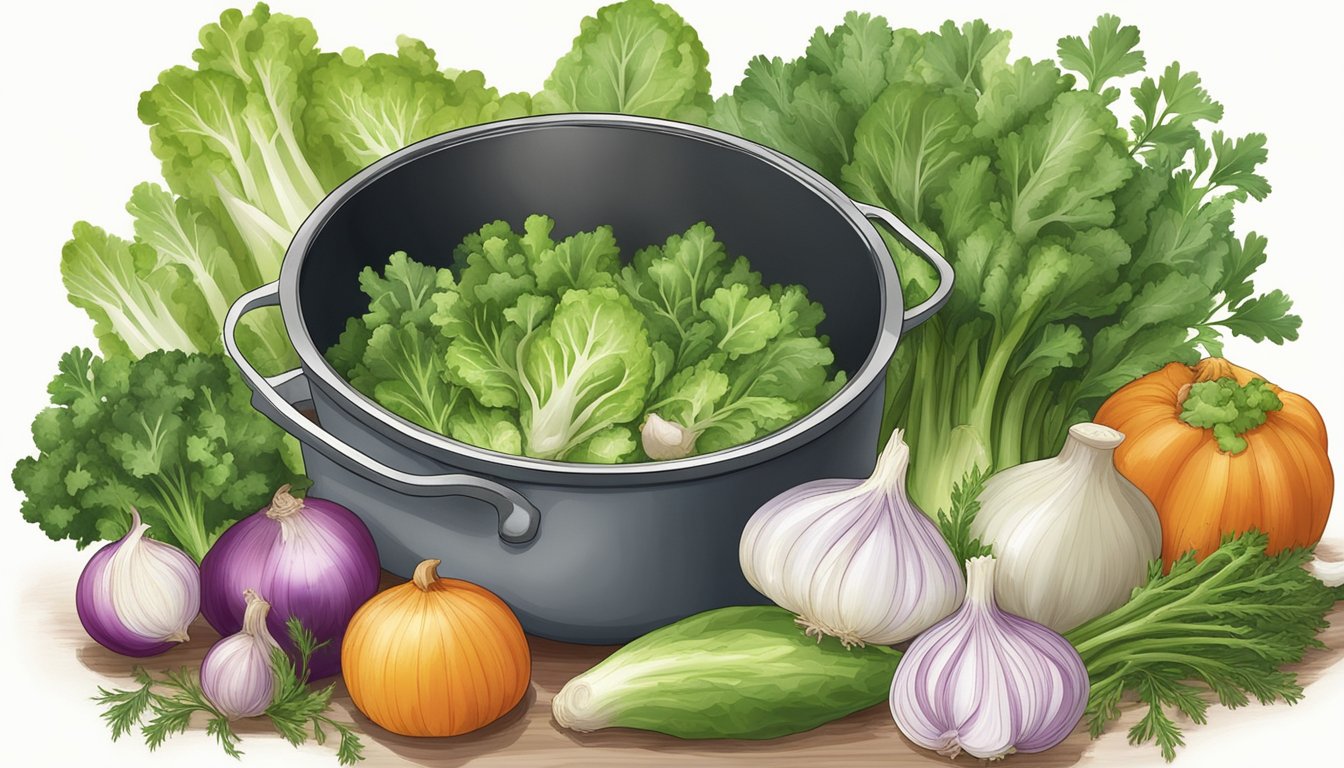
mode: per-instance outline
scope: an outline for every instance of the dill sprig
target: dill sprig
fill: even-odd
[[[1093,738],[1119,716],[1120,700],[1130,690],[1148,710],[1128,734],[1131,744],[1155,743],[1169,762],[1185,741],[1171,713],[1180,712],[1197,724],[1206,723],[1210,692],[1223,707],[1234,708],[1248,704],[1252,698],[1265,704],[1281,700],[1293,704],[1304,695],[1296,675],[1281,668],[1301,660],[1306,649],[1323,647],[1316,634],[1328,624],[1324,618],[1339,596],[1302,568],[1312,557],[1311,549],[1289,549],[1275,555],[1266,554],[1267,535],[1254,531],[1224,538],[1220,548],[1197,563],[1191,551],[1178,559],[1164,576],[1161,561],[1151,563],[1146,583],[1135,589],[1128,603],[1065,634],[1086,663],[1091,685],[1086,717]]]
[[[108,690],[100,687],[94,700],[105,707],[101,716],[108,723],[114,742],[138,725],[147,746],[154,751],[173,735],[185,732],[197,714],[204,715],[207,734],[214,737],[226,754],[239,759],[243,754],[239,747],[240,740],[229,719],[209,702],[201,688],[198,675],[187,668],[165,672],[159,678],[138,667],[132,672],[139,687],[129,690]],[[335,685],[312,690],[309,686],[311,656],[327,642],[317,643],[312,633],[292,616],[287,623],[288,634],[298,651],[299,661],[297,665],[280,649],[273,649],[271,661],[277,684],[273,701],[264,714],[284,739],[297,747],[311,738],[319,745],[326,744],[329,730],[338,736],[337,758],[340,765],[351,765],[361,760],[363,747],[356,733],[346,724],[335,721],[326,714]]]

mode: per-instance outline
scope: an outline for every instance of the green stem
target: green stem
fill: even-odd
[[[1189,636],[1179,638],[1155,637],[1131,643],[1096,657],[1088,664],[1089,668],[1105,669],[1112,664],[1137,658],[1148,652],[1164,652],[1175,646],[1184,649],[1191,649],[1199,647],[1220,647],[1245,649],[1254,642],[1236,637],[1194,637]]]
[[[1177,612],[1187,605],[1200,603],[1208,592],[1217,588],[1232,576],[1239,566],[1256,556],[1256,552],[1246,552],[1221,567],[1214,565],[1220,556],[1225,557],[1221,548],[1210,555],[1196,567],[1174,576],[1167,576],[1159,587],[1142,592],[1123,607],[1081,627],[1082,632],[1070,632],[1067,637],[1081,655],[1092,648],[1129,635],[1142,634],[1149,628],[1159,623],[1163,616]],[[1184,584],[1203,578],[1208,569],[1215,571],[1191,589],[1186,590]],[[1151,606],[1168,599],[1171,594],[1182,595],[1162,605]]]
[[[1016,318],[1003,338],[994,346],[977,389],[975,403],[970,421],[971,425],[977,427],[982,435],[992,435],[993,415],[997,401],[999,390],[1009,362],[1029,329],[1035,312],[1022,312]]]
[[[158,492],[161,499],[161,512],[168,529],[192,558],[199,564],[209,549],[210,542],[204,528],[204,522],[200,515],[192,513],[193,507],[190,503],[182,470],[180,466],[174,472],[177,476],[171,484],[156,476],[151,479],[152,484]]]
[[[1027,421],[1027,412],[1030,405],[1048,397],[1048,393],[1041,392],[1038,386],[1043,379],[1037,376],[1034,380],[1017,381],[1008,393],[999,422],[998,438],[996,442],[994,458],[996,467],[1003,468],[1015,466],[1023,461],[1023,427],[1028,424],[1036,424],[1036,421]]]

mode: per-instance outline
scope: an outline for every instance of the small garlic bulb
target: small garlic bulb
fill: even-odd
[[[1149,563],[1161,555],[1161,526],[1154,506],[1141,491],[1118,472],[1113,463],[1113,451],[1124,439],[1124,434],[1100,424],[1084,423],[1071,426],[1064,448],[1057,457],[1009,468],[989,478],[979,499],[981,507],[971,532],[991,547],[998,560],[996,592],[999,603],[1005,610],[1043,624],[1061,634],[1128,601],[1133,589],[1146,580]]]
[[[1084,713],[1090,688],[1086,668],[1078,654],[1063,637],[1034,622],[1001,611],[994,602],[995,557],[987,556],[967,560],[967,595],[959,612],[919,636],[909,647],[897,667],[889,697],[892,715],[903,734],[917,745],[955,758],[962,750],[978,758],[994,760],[1015,752],[1030,753],[1047,750],[1067,737]]]
[[[209,701],[230,720],[261,715],[272,703],[276,681],[272,658],[273,650],[280,648],[265,625],[270,606],[255,590],[247,589],[244,593],[246,607],[241,631],[218,641],[207,653],[202,662],[200,676],[202,690]]]
[[[893,433],[870,478],[865,480],[829,479],[806,483],[775,497],[755,513],[745,528],[740,545],[740,562],[744,575],[755,588],[778,605],[796,614],[809,635],[836,635],[844,645],[893,644],[911,638],[953,611],[962,601],[966,584],[952,553],[932,521],[908,499],[904,485],[910,453],[900,430]]]
[[[81,622],[92,638],[108,649],[123,655],[138,656],[154,655],[188,639],[188,627],[198,614],[201,600],[199,574],[196,563],[182,551],[170,545],[145,537],[149,525],[141,522],[139,511],[133,508],[130,530],[122,539],[107,545],[97,552],[82,572],[76,588],[76,607]]]

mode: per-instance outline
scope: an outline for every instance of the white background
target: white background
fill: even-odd
[[[1263,170],[1275,188],[1267,201],[1238,208],[1240,232],[1254,229],[1270,237],[1270,262],[1258,275],[1259,286],[1289,291],[1305,321],[1300,340],[1286,347],[1231,341],[1228,357],[1315,401],[1336,435],[1333,463],[1343,467],[1344,389],[1340,384],[1341,270],[1339,179],[1344,178],[1339,138],[1344,115],[1337,92],[1344,69],[1339,58],[1340,11],[1333,4],[1123,3],[886,2],[851,0],[797,4],[679,0],[673,4],[697,30],[710,53],[715,95],[733,85],[752,54],[799,56],[816,25],[834,26],[851,7],[882,14],[895,24],[930,30],[946,19],[984,18],[993,26],[1013,30],[1013,56],[1052,57],[1058,36],[1086,33],[1098,14],[1111,9],[1140,27],[1151,72],[1175,59],[1201,74],[1207,89],[1227,107],[1222,125],[1232,136],[1259,130],[1269,135],[1270,160]],[[66,302],[58,270],[59,251],[75,219],[85,219],[127,236],[131,227],[123,206],[134,183],[161,177],[135,109],[139,94],[169,65],[189,64],[198,28],[216,17],[225,0],[120,4],[27,3],[8,9],[0,36],[0,156],[5,164],[0,181],[0,282],[9,298],[0,303],[5,353],[0,431],[0,466],[7,474],[15,459],[31,451],[28,423],[47,402],[45,387],[60,353],[76,344],[93,345],[90,320]],[[201,736],[184,737],[152,757],[130,738],[113,746],[89,699],[96,676],[66,658],[49,661],[32,638],[43,616],[17,612],[38,564],[77,571],[90,553],[48,540],[18,516],[19,498],[7,480],[0,481],[0,732],[7,734],[0,762],[15,765],[234,765]],[[394,50],[399,32],[425,39],[445,66],[482,69],[499,89],[536,91],[599,0],[556,2],[327,2],[280,0],[273,9],[313,19],[324,51],[357,45],[369,52]],[[1300,705],[1213,712],[1211,726],[1190,728],[1177,766],[1255,765],[1315,756],[1335,765],[1344,745],[1344,663],[1310,686]],[[246,765],[335,765],[326,751],[296,752],[276,740],[248,739]],[[1344,540],[1344,512],[1337,512],[1326,538]],[[1129,754],[1129,764],[1142,764],[1156,754],[1149,746]]]

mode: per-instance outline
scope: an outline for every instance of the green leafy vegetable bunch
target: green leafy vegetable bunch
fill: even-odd
[[[1057,453],[1069,425],[1086,419],[1114,389],[1175,359],[1192,364],[1203,350],[1217,355],[1223,332],[1279,343],[1296,338],[1299,322],[1280,290],[1256,295],[1252,275],[1265,260],[1266,238],[1232,232],[1234,208],[1249,198],[1262,199],[1271,189],[1256,169],[1267,158],[1263,134],[1232,137],[1203,129],[1221,119],[1224,108],[1205,91],[1198,76],[1176,63],[1145,77],[1138,29],[1104,15],[1086,37],[1061,38],[1056,61],[1009,58],[1009,33],[977,21],[945,24],[934,33],[892,28],[880,17],[852,12],[833,30],[817,29],[801,58],[752,58],[742,81],[716,102],[708,124],[775,147],[818,169],[853,197],[897,212],[951,260],[958,276],[951,300],[935,319],[906,337],[889,370],[883,433],[902,426],[912,447],[911,493],[926,508],[949,508],[949,489],[972,468],[999,469]],[[932,289],[932,271],[890,239],[911,300],[920,300]]]
[[[1225,537],[1220,548],[1197,563],[1191,551],[1176,561],[1165,575],[1160,560],[1152,562],[1147,583],[1137,588],[1128,603],[1066,634],[1085,662],[1092,683],[1086,716],[1093,738],[1119,716],[1122,696],[1131,691],[1147,709],[1141,720],[1129,730],[1131,743],[1155,742],[1169,761],[1183,742],[1174,712],[1197,724],[1205,724],[1210,691],[1219,703],[1230,708],[1245,706],[1252,698],[1266,704],[1281,700],[1291,704],[1301,699],[1303,690],[1294,673],[1283,667],[1301,661],[1306,650],[1324,647],[1316,635],[1329,624],[1325,617],[1342,595],[1321,583],[1303,567],[1313,558],[1311,548],[1286,550],[1276,555],[1265,554],[1267,539],[1262,532]]]

